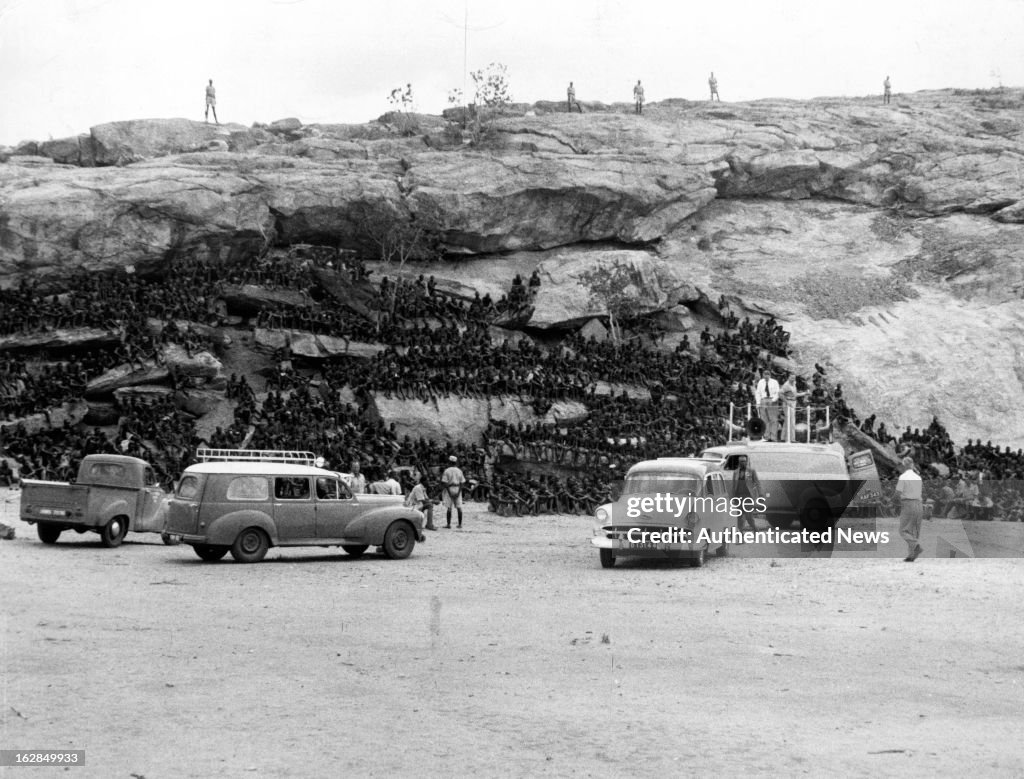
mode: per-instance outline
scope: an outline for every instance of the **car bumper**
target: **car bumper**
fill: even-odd
[[[591,541],[592,545],[601,549],[611,549],[616,557],[678,558],[685,558],[698,555],[702,547],[695,542],[679,543],[632,543],[626,540],[614,539],[603,537],[593,537]]]

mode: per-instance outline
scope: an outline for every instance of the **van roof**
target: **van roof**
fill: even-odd
[[[300,476],[339,477],[337,473],[312,466],[287,463],[234,461],[215,461],[191,465],[186,469],[185,474],[239,474],[277,476]]]
[[[688,457],[662,457],[655,460],[643,461],[634,465],[629,469],[630,473],[677,471],[694,474],[702,476],[710,470],[717,470],[715,461],[700,458]]]
[[[813,444],[793,442],[787,443],[783,442],[738,440],[727,443],[705,448],[703,452],[714,452],[723,454],[728,454],[734,451],[756,451],[792,453],[796,452],[830,454],[838,454],[845,457],[845,451],[839,443],[824,444],[818,443]]]

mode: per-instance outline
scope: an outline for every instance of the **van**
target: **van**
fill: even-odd
[[[839,443],[823,444],[784,443],[745,439],[705,449],[700,457],[715,464],[726,474],[734,473],[743,455],[756,474],[766,505],[766,518],[773,526],[785,528],[798,521],[802,527],[811,531],[820,531],[832,526],[847,510],[851,503],[869,497],[879,480],[871,451],[858,452],[848,457]]]

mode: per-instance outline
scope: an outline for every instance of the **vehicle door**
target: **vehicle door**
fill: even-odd
[[[875,461],[871,450],[863,450],[850,455],[848,459],[848,468],[853,494],[851,505],[862,508],[867,507],[876,510],[882,496],[880,479]]]
[[[316,516],[311,487],[311,479],[307,476],[275,476],[274,481],[274,519],[279,540],[284,543],[316,538]]]
[[[705,477],[705,495],[714,501],[714,509],[705,513],[704,525],[712,532],[718,532],[730,527],[735,527],[738,523],[738,518],[732,518],[729,513],[728,508],[730,497],[730,485],[726,480],[726,475],[721,472],[712,472]]]
[[[316,535],[318,539],[334,539],[344,537],[346,525],[355,518],[359,508],[348,486],[342,479],[335,477],[317,477],[315,481],[316,503]]]
[[[146,465],[143,476],[143,487],[138,491],[136,516],[132,523],[132,530],[140,532],[148,531],[161,532],[165,521],[165,494],[152,467]]]

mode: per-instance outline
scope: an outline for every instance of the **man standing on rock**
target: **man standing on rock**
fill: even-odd
[[[633,90],[633,94],[635,105],[635,114],[642,114],[642,109],[644,101],[644,89],[639,78]]]
[[[571,113],[575,104],[578,111],[582,114],[582,109],[576,100],[576,94],[573,82],[570,81],[567,91],[567,109],[569,113]]]
[[[708,82],[710,90],[710,100],[713,101],[717,99],[720,103],[720,99],[718,91],[718,82],[713,72],[711,72]]]
[[[884,90],[883,97],[883,103],[888,105],[891,101],[891,83],[888,74],[885,78],[883,85]]]
[[[899,532],[908,545],[908,554],[904,561],[913,562],[922,553],[922,548],[919,543],[919,537],[923,513],[922,508],[922,478],[914,471],[914,461],[909,457],[904,457],[900,463],[903,470],[896,487],[896,492],[901,496],[901,506]]]
[[[462,528],[463,514],[462,489],[467,480],[457,464],[457,459],[454,455],[449,457],[450,466],[444,471],[441,478],[442,486],[442,502],[446,509],[446,527],[451,529],[452,509],[456,508],[458,521],[458,528]]]
[[[206,110],[204,115],[204,119],[208,124],[208,118],[210,110],[212,109],[216,124],[219,124],[216,111],[216,91],[211,78],[205,89],[205,94]]]

